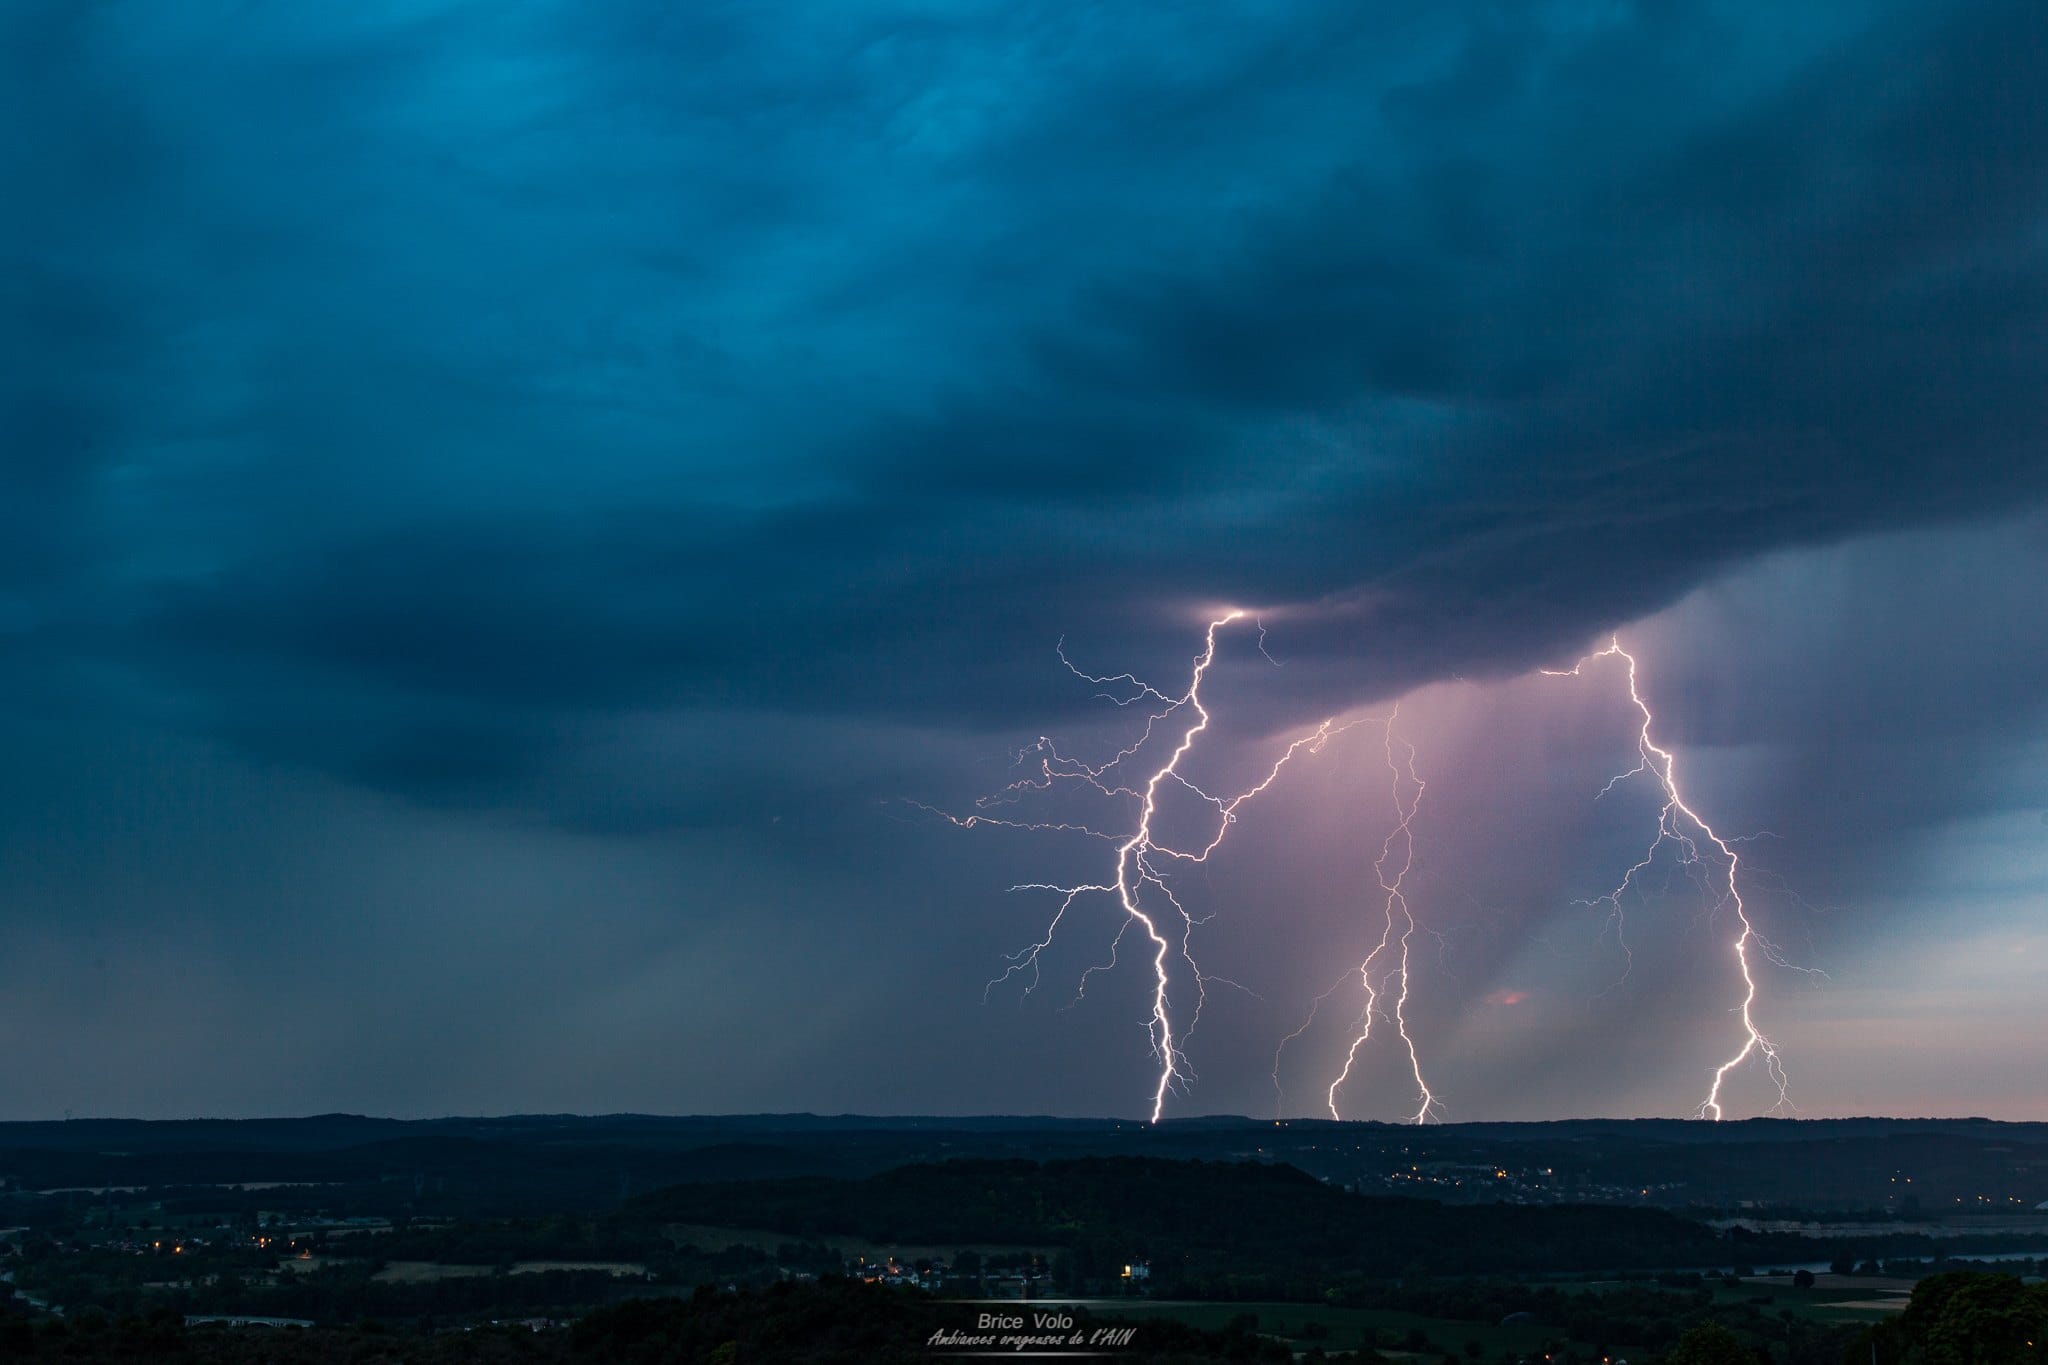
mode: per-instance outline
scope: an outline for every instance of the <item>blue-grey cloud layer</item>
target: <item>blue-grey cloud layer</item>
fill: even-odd
[[[24,135],[0,152],[11,208],[0,220],[1,622],[8,696],[32,715],[91,717],[430,806],[609,833],[765,822],[927,784],[980,735],[1032,727],[1068,703],[1045,657],[1060,634],[1147,667],[1184,655],[1194,605],[1243,601],[1285,632],[1289,666],[1266,680],[1266,726],[1440,677],[1511,674],[1770,552],[2023,510],[2048,494],[2048,102],[2048,10],[2026,0],[1763,11],[1744,5],[1487,5],[1428,15],[1364,4],[1094,7],[363,4],[331,10],[224,1],[183,6],[22,4],[0,22],[0,110]],[[2002,736],[2038,714],[2024,686],[1958,724]],[[2004,676],[2040,678],[2041,642],[2026,635]]]

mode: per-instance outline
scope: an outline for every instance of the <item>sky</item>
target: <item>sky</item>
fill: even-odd
[[[1385,921],[1373,864],[1396,820],[1385,724],[1416,754],[1410,1031],[1446,1118],[1689,1115],[1742,1034],[1731,909],[1666,847],[1611,915],[1598,901],[1655,839],[1660,802],[1634,766],[1636,716],[1614,659],[1551,677],[1620,633],[1691,805],[1742,850],[1745,902],[1765,936],[1754,1017],[1781,1053],[1799,1114],[2048,1114],[2048,199],[2048,9],[2033,1],[1882,3],[1069,4],[720,4],[15,0],[1,18],[0,168],[0,1051],[0,1118],[538,1111],[1145,1114],[1156,1079],[1145,954],[1091,975],[1128,919],[1110,896],[1077,897],[1028,985],[1008,957],[1040,940],[1060,897],[1007,887],[1110,879],[1134,801],[1029,790],[1003,809],[1113,837],[950,823],[1023,777],[1040,736],[1096,764],[1139,737],[1144,717],[1074,671],[1185,691],[1206,623],[1235,606],[1201,693],[1212,720],[1179,769],[1207,791],[1238,791],[1327,718],[1342,732],[1294,760],[1174,882],[1208,987],[1165,1113],[1318,1114],[1360,1011],[1354,972]],[[1340,1096],[1345,1118],[1412,1114],[1414,1085],[1380,1023]],[[1731,1117],[1773,1111],[1777,1088],[1751,1063],[1727,1083]],[[1205,842],[1204,809],[1177,787],[1161,836]],[[1175,952],[1169,1006],[1191,1024],[1195,970]]]

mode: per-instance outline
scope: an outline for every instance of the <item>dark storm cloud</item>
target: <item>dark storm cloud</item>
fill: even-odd
[[[0,502],[0,591],[46,589],[81,570],[80,559],[100,549],[85,531],[93,478],[116,453],[116,444],[144,418],[150,399],[135,322],[125,313],[122,287],[99,270],[98,253],[115,245],[103,222],[118,206],[119,185],[148,179],[155,148],[122,93],[76,77],[89,18],[74,7],[49,7],[10,23],[0,114],[15,129],[63,130],[61,135],[12,137],[0,152],[0,173],[15,190],[0,226],[0,317],[0,357],[0,433],[4,433],[7,494]]]
[[[1754,857],[1832,913],[1807,921],[1766,889],[1774,929],[1876,999],[1848,945],[2008,938],[2041,792],[2048,324],[2048,8],[2018,0],[1961,5],[1483,4],[1434,12],[1350,3],[1171,6],[576,4],[49,3],[0,16],[0,168],[0,769],[0,1034],[31,1039],[0,1111],[774,1107],[1124,1111],[1145,1083],[1140,980],[1097,975],[1084,1010],[981,1009],[979,984],[1043,929],[1042,905],[993,888],[1098,869],[1081,850],[936,827],[901,798],[965,802],[1012,779],[1005,756],[1044,726],[1091,753],[1128,719],[1059,670],[1055,641],[1088,667],[1181,678],[1206,608],[1260,609],[1278,669],[1233,636],[1213,676],[1204,775],[1259,771],[1276,729],[1451,675],[1486,680],[1561,661],[1616,624],[1653,657],[1660,723],[1729,825],[1779,831]],[[1726,1003],[1671,906],[1646,904],[1638,991],[1613,993],[1597,925],[1571,906],[1638,844],[1644,811],[1589,801],[1629,741],[1607,680],[1443,690],[1408,709],[1432,784],[1419,885],[1447,945],[1425,1005],[1463,1115],[1695,1103],[1670,1058]],[[1264,1107],[1272,1046],[1354,937],[1387,796],[1365,729],[1277,789],[1189,891],[1220,912],[1206,943],[1267,998],[1216,993],[1200,1107]],[[1629,1036],[1630,1066],[1533,1064],[1529,1040]],[[1063,984],[1104,956],[1119,921],[1089,906],[1060,947]],[[868,1040],[899,1036],[904,999],[929,1012],[914,1064]],[[1873,1056],[1886,1031],[1844,1027],[1822,1056]],[[1931,1016],[1966,988],[1950,973],[1908,993]],[[2033,1028],[2015,972],[1985,1008]],[[1523,991],[1546,1025],[1485,1002]],[[1982,885],[1931,872],[1978,858]]]
[[[1457,19],[1395,20],[1352,5],[1237,9],[1202,18],[1008,7],[975,17],[854,8],[807,27],[730,9],[410,7],[314,18],[256,5],[157,16],[125,7],[35,6],[15,18],[8,97],[52,132],[12,152],[28,214],[11,228],[9,575],[35,575],[15,614],[62,619],[46,647],[112,665],[188,720],[261,751],[436,799],[539,775],[593,715],[745,709],[992,724],[1050,704],[1041,657],[1062,632],[1156,662],[1184,651],[1191,603],[1253,602],[1287,635],[1289,708],[1388,692],[1434,676],[1512,671],[1766,550],[2022,504],[2048,488],[2040,402],[2048,117],[2032,88],[2048,36],[2039,5],[1891,6],[1781,19],[1703,6],[1479,8]]]

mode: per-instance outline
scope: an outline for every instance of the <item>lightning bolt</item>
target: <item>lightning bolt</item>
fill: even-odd
[[[1405,1014],[1411,990],[1411,942],[1417,926],[1403,886],[1414,864],[1415,841],[1412,827],[1427,785],[1415,772],[1415,746],[1397,735],[1398,704],[1385,722],[1385,752],[1397,817],[1373,866],[1383,896],[1384,927],[1381,938],[1355,969],[1366,998],[1342,1067],[1326,1090],[1326,1104],[1333,1119],[1341,1118],[1337,1094],[1349,1079],[1360,1051],[1369,1043],[1374,1016],[1390,1019],[1405,1050],[1417,1089],[1418,1107],[1410,1120],[1418,1125],[1427,1122],[1438,1103],[1426,1080]],[[1393,965],[1376,985],[1374,979],[1375,965],[1384,954],[1393,958]],[[1390,1017],[1379,1002],[1391,990],[1394,1002]]]
[[[1084,895],[1112,896],[1125,917],[1109,961],[1082,973],[1076,1003],[1093,973],[1113,967],[1125,933],[1135,925],[1150,943],[1153,987],[1146,1029],[1159,1069],[1150,1094],[1150,1121],[1158,1123],[1170,1091],[1194,1078],[1183,1048],[1202,1012],[1208,982],[1237,986],[1226,978],[1205,975],[1191,954],[1190,941],[1197,921],[1173,890],[1169,874],[1178,867],[1205,862],[1223,842],[1241,807],[1270,788],[1297,753],[1318,753],[1331,737],[1351,727],[1329,718],[1287,745],[1258,783],[1228,798],[1216,796],[1187,778],[1180,766],[1212,721],[1200,691],[1216,656],[1218,632],[1246,616],[1233,608],[1207,623],[1203,649],[1193,660],[1187,689],[1173,695],[1128,673],[1096,675],[1078,668],[1059,645],[1059,659],[1077,678],[1113,690],[1099,694],[1119,706],[1153,703],[1138,737],[1103,763],[1091,765],[1063,752],[1046,736],[1019,754],[1020,763],[1035,761],[1036,772],[979,801],[974,813],[962,816],[914,803],[960,827],[991,826],[1078,834],[1111,842],[1116,851],[1108,880],[1073,884],[1027,883],[1010,889],[1052,892],[1062,898],[1042,937],[1010,957],[1008,968],[987,987],[1027,974],[1026,995],[1039,983],[1039,964],[1069,910]],[[1081,823],[1022,820],[989,812],[1034,793],[1071,784],[1081,784],[1104,796],[1135,805],[1135,820],[1121,833]],[[1211,806],[1216,816],[1213,834],[1198,847],[1174,847],[1154,831],[1162,792],[1178,786]],[[1193,976],[1196,998],[1185,1027],[1177,1027],[1171,997],[1173,959],[1185,960]],[[1141,778],[1123,776],[1158,734],[1176,734],[1170,754]]]
[[[1655,836],[1641,860],[1630,867],[1613,890],[1593,903],[1608,903],[1619,941],[1622,899],[1667,842],[1677,846],[1682,864],[1697,870],[1705,865],[1701,842],[1711,845],[1723,864],[1718,898],[1711,910],[1731,907],[1740,929],[1730,945],[1744,986],[1736,1011],[1744,1034],[1737,1050],[1714,1069],[1707,1092],[1695,1117],[1716,1120],[1723,1118],[1722,1089],[1730,1074],[1753,1057],[1761,1056],[1779,1095],[1775,1109],[1791,1108],[1788,1077],[1778,1048],[1759,1028],[1754,1013],[1759,990],[1753,953],[1777,965],[1793,967],[1754,926],[1740,888],[1741,857],[1736,847],[1744,839],[1719,835],[1684,798],[1679,787],[1675,753],[1658,745],[1652,737],[1654,717],[1640,689],[1637,659],[1622,647],[1616,635],[1606,647],[1579,660],[1570,670],[1541,670],[1546,676],[1579,677],[1588,666],[1611,656],[1624,661],[1630,699],[1641,718],[1636,737],[1638,764],[1610,778],[1598,795],[1602,798],[1622,782],[1646,773],[1659,784],[1663,800]]]

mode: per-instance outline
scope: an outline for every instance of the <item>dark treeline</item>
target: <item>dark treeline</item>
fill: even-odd
[[[1556,1332],[1560,1338],[1594,1344],[1591,1359],[1610,1360],[1618,1353],[1654,1357],[1670,1352],[1687,1332],[1705,1323],[1715,1325],[1742,1343],[1750,1365],[1759,1365],[1767,1356],[1773,1365],[1835,1365],[1855,1329],[1774,1308],[1775,1298],[1766,1288],[1735,1302],[1718,1296],[1702,1281],[1683,1288],[1645,1284],[1587,1290],[1495,1280],[1458,1280],[1414,1283],[1363,1282],[1338,1287],[1329,1294],[1330,1301],[1346,1307],[1394,1310],[1450,1320],[1493,1323],[1521,1315]]]
[[[42,1219],[79,1215],[98,1204],[119,1203],[127,1189],[146,1189],[170,1211],[242,1212],[322,1210],[364,1216],[528,1216],[609,1210],[633,1194],[685,1181],[765,1178],[832,1167],[821,1158],[796,1157],[777,1148],[729,1145],[679,1150],[583,1144],[536,1144],[425,1136],[335,1150],[111,1152],[0,1148],[0,1181],[13,1188],[6,1200]]]
[[[335,1329],[186,1327],[175,1314],[35,1322],[0,1308],[0,1358],[10,1362],[169,1362],[173,1365],[512,1365],[646,1365],[705,1362],[709,1365],[842,1365],[932,1361],[935,1333],[975,1331],[977,1306],[947,1303],[924,1294],[835,1279],[730,1293],[706,1289],[684,1298],[638,1299],[592,1313],[570,1328],[535,1331],[521,1322],[453,1331],[369,1321]],[[1481,1319],[1501,1309],[1531,1313],[1581,1341],[1598,1343],[1591,1357],[1561,1350],[1561,1360],[1598,1360],[1625,1348],[1640,1365],[2040,1365],[2048,1356],[2048,1288],[1998,1273],[1954,1272],[1922,1280],[1904,1313],[1868,1329],[1822,1324],[1748,1305],[1713,1304],[1706,1293],[1645,1289],[1608,1297],[1478,1282],[1393,1291],[1406,1311],[1421,1311],[1429,1294],[1438,1315]],[[1134,1338],[1109,1356],[1132,1365],[1225,1361],[1279,1364],[1291,1358],[1286,1344],[1257,1336],[1249,1315],[1216,1332],[1150,1318],[1094,1318],[1084,1309],[1018,1304],[1005,1313],[1058,1312],[1072,1319],[1058,1331],[1070,1339],[1112,1324],[1134,1328]],[[1328,1357],[1365,1362],[1383,1359],[1371,1349]],[[1396,1342],[1388,1348],[1412,1357],[1416,1344]]]
[[[326,1261],[315,1268],[272,1273],[275,1262],[245,1248],[203,1248],[175,1258],[104,1251],[41,1254],[15,1262],[16,1284],[47,1302],[118,1317],[144,1316],[160,1308],[178,1315],[247,1314],[341,1324],[365,1318],[442,1325],[499,1316],[571,1316],[637,1293],[670,1292],[700,1284],[765,1285],[782,1277],[775,1257],[754,1247],[736,1246],[715,1250],[665,1247],[649,1261],[646,1275],[591,1269],[549,1268],[510,1273],[502,1263],[474,1267],[483,1274],[436,1274],[413,1280],[382,1277],[386,1259],[373,1255]]]
[[[627,1221],[761,1227],[797,1236],[847,1234],[887,1243],[958,1245],[995,1242],[1063,1248],[1077,1283],[1104,1277],[1133,1259],[1148,1259],[1167,1291],[1211,1298],[1298,1298],[1319,1296],[1332,1278],[1556,1273],[1826,1259],[1846,1248],[1787,1234],[1726,1233],[1661,1210],[1586,1206],[1444,1205],[1433,1201],[1352,1194],[1284,1165],[1105,1158],[1043,1163],[959,1161],[902,1168],[865,1178],[706,1183],[656,1192],[631,1202],[620,1216]],[[1932,1242],[1908,1235],[1853,1249],[1862,1254],[1931,1254]]]
[[[1933,1275],[1917,1283],[1906,1311],[1867,1330],[1843,1355],[1844,1365],[2040,1365],[2048,1360],[2048,1284],[2027,1284],[2013,1275],[1958,1271]]]
[[[31,1324],[18,1317],[0,1316],[0,1358],[5,1361],[193,1365],[612,1365],[897,1365],[941,1359],[930,1343],[937,1332],[975,1330],[975,1309],[909,1291],[836,1280],[727,1293],[705,1289],[688,1298],[639,1299],[590,1314],[568,1329],[535,1332],[521,1325],[460,1331],[421,1331],[373,1322],[342,1329],[185,1327],[172,1313],[115,1321]],[[1215,1333],[1165,1321],[1146,1321],[1108,1358],[1134,1365],[1174,1365],[1221,1361],[1284,1365],[1292,1359],[1286,1346],[1254,1336],[1245,1323]],[[1079,1309],[1059,1309],[1072,1320],[1059,1334],[1084,1338],[1107,1323]],[[1039,1305],[1016,1305],[1019,1314],[1054,1311]]]

